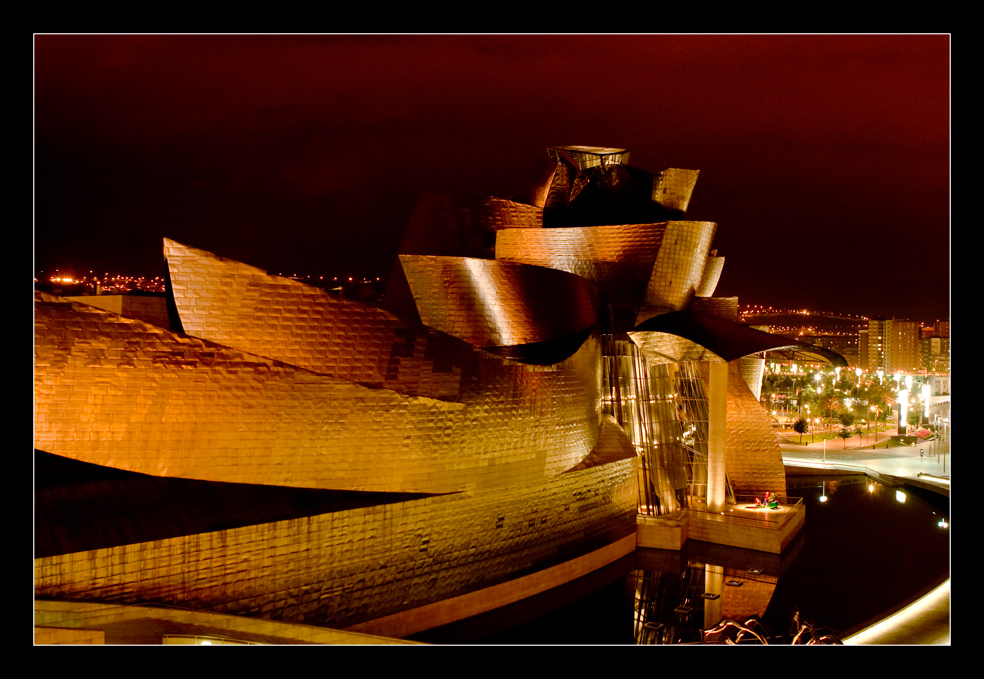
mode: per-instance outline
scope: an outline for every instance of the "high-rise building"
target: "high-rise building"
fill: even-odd
[[[867,348],[863,355],[864,366],[869,370],[881,369],[888,373],[909,373],[918,372],[922,366],[919,342],[921,326],[917,322],[894,319],[873,319],[868,322],[867,331],[860,334],[862,340]]]

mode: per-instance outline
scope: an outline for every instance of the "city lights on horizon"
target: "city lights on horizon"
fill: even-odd
[[[165,293],[165,278],[161,276],[151,277],[104,273],[100,275],[90,270],[87,275],[78,276],[71,270],[56,269],[52,272],[40,271],[34,276],[34,284],[47,284],[55,286],[78,286],[87,291],[95,292],[98,288],[99,294],[123,294],[134,292]],[[329,284],[339,285],[348,284],[373,285],[383,282],[380,276],[335,276],[277,273],[276,275],[317,286]]]
[[[815,324],[781,325],[770,323],[770,331],[777,334],[844,336],[856,336],[857,330],[872,318],[863,315],[841,312],[821,311],[805,308],[785,309],[768,305],[746,303],[739,305],[738,314],[740,322],[753,323],[756,317],[797,316],[856,322],[849,330],[821,328]],[[54,285],[76,285],[93,287],[98,284],[101,293],[123,293],[135,291],[164,293],[165,289],[164,277],[158,276],[151,277],[104,273],[97,275],[92,269],[85,275],[79,276],[71,269],[56,269],[47,276],[43,270],[33,277],[35,285],[41,282]],[[288,275],[278,271],[276,275],[318,286],[329,284],[341,285],[347,283],[369,285],[383,283],[382,277],[376,276],[305,274],[293,273]]]

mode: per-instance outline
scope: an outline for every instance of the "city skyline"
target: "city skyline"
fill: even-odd
[[[419,196],[430,189],[508,195],[524,188],[513,183],[514,171],[555,144],[598,144],[628,149],[634,167],[684,167],[702,172],[688,215],[719,223],[714,245],[728,261],[717,294],[780,307],[834,308],[848,313],[929,320],[949,317],[949,37],[945,35],[870,36],[450,35],[274,36],[66,36],[35,37],[35,270],[61,267],[162,275],[161,238],[170,237],[283,274],[356,268],[369,276],[386,275]]]
[[[97,273],[91,270],[80,274],[78,267],[69,267],[63,270],[38,271],[34,279],[35,286],[49,287],[66,286],[72,289],[71,294],[95,294],[95,284],[100,283],[100,294],[115,294],[136,291],[164,294],[166,290],[164,276],[132,276],[110,272]],[[766,304],[751,303],[740,300],[738,306],[739,317],[742,322],[756,324],[756,318],[786,316],[804,316],[804,324],[813,318],[843,319],[863,323],[880,317],[829,309],[825,310],[806,309],[801,306],[792,308],[781,308]],[[381,291],[386,282],[382,277],[356,276],[340,276],[279,272],[267,272],[274,275],[293,279],[316,287],[338,289],[347,283],[376,285]],[[949,321],[949,317],[936,319],[926,318],[904,318],[889,315],[880,318],[891,318],[933,324],[937,322]]]

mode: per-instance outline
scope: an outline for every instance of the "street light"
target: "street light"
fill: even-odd
[[[900,388],[898,392],[899,415],[898,430],[899,435],[903,435],[908,433],[906,420],[909,396],[909,392],[908,389]]]
[[[818,404],[821,401],[819,401],[822,385],[822,374],[818,371],[814,376],[817,382],[817,386]]]
[[[869,434],[871,433],[871,425],[874,411],[876,409],[874,405],[870,405],[869,408],[868,424]],[[875,428],[875,435],[872,444],[873,446],[877,437],[877,425]]]
[[[943,418],[944,428],[944,442],[946,439],[946,431],[948,424],[948,418]],[[943,472],[945,475],[945,455],[946,451],[945,446],[942,450],[943,460]]]

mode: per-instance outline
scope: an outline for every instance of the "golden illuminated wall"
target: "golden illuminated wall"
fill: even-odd
[[[412,501],[35,559],[35,594],[40,597],[89,599],[118,603],[150,603],[341,628],[498,584],[520,573],[553,566],[633,534],[636,497],[634,456],[613,461],[609,454],[600,465],[488,492],[446,495]]]
[[[617,323],[634,325],[635,314],[643,303],[646,287],[652,274],[666,227],[664,223],[630,225],[513,230],[499,232],[496,241],[495,257],[499,261],[534,265],[565,271],[582,277],[594,283],[605,302],[613,305]]]
[[[382,387],[407,394],[457,401],[463,390],[462,378],[474,369],[477,354],[470,347],[447,336],[404,321],[387,312],[284,277],[270,275],[260,269],[165,239],[164,248],[175,304],[185,334],[257,355],[267,357],[321,374],[372,387]]]
[[[35,447],[47,452],[102,465],[157,475],[220,481],[358,490],[446,492],[519,483],[569,470],[589,453],[597,441],[600,414],[599,343],[589,338],[572,357],[555,366],[524,365],[491,356],[450,337],[473,357],[455,372],[451,357],[434,356],[434,364],[448,370],[448,384],[461,384],[458,401],[408,395],[384,388],[372,388],[207,341],[181,335],[80,304],[38,301],[35,316]]]
[[[763,379],[765,372],[765,358],[758,356],[747,356],[738,360],[738,364],[740,372],[745,383],[757,401],[760,399]]]
[[[447,333],[475,346],[506,346],[544,342],[574,336],[591,330],[598,323],[598,300],[594,286],[583,278],[553,269],[474,258],[401,255],[399,259],[413,296],[419,317],[424,325]]]
[[[712,297],[722,274],[725,261],[725,258],[714,255],[708,255],[704,267],[699,284],[696,291],[696,297]]]
[[[651,316],[685,308],[694,296],[716,226],[713,222],[672,221],[656,224],[641,224],[606,226],[513,230],[497,233],[495,255],[497,260],[555,268],[581,276],[595,283],[603,299],[614,306],[616,325],[629,329]]]
[[[648,331],[637,331],[627,333],[630,339],[638,346],[649,362],[653,364],[682,362],[687,361],[712,361],[723,362],[723,359],[710,350],[696,342],[668,332]]]
[[[739,361],[733,361],[728,364],[728,379],[726,461],[729,479],[735,494],[760,496],[766,492],[786,495],[785,472],[777,436],[768,413],[749,389],[741,372]]]
[[[699,174],[699,170],[692,170],[676,168],[669,168],[657,173],[654,178],[652,200],[670,209],[686,212]]]
[[[685,308],[693,298],[702,275],[705,261],[717,225],[712,222],[671,221],[666,223],[662,243],[647,286],[644,303],[637,316],[636,322],[639,323],[655,315]]]

